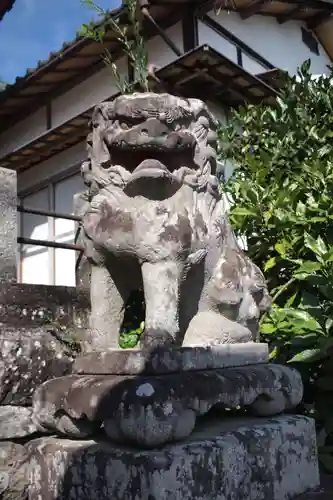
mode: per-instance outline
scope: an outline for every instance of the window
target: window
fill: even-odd
[[[78,254],[73,250],[52,248],[34,245],[21,245],[19,254],[20,260],[18,278],[20,282],[38,284],[72,286],[76,286],[75,265]],[[65,213],[69,214],[73,213],[73,196],[84,189],[84,185],[80,175],[77,174],[57,182],[49,182],[45,187],[19,199],[22,207]],[[26,238],[54,241],[64,243],[73,243],[77,226],[75,222],[70,220],[31,214],[21,212],[20,217],[20,235]]]

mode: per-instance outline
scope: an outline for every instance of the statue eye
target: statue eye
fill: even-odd
[[[264,288],[259,286],[255,287],[253,287],[250,291],[251,294],[257,303],[261,302],[262,299],[264,294]]]
[[[122,122],[121,124],[120,122],[120,128],[123,130],[127,130],[129,129],[129,125],[128,127],[127,123]]]

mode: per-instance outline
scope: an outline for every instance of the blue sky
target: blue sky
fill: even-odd
[[[90,21],[93,17],[94,13],[81,4],[79,0],[16,0],[13,9],[6,14],[0,25],[0,79],[12,84],[17,76],[23,76],[28,68],[34,68],[38,60],[47,59],[50,52],[59,50],[63,42],[70,41],[75,38],[76,31],[82,24]],[[105,9],[111,9],[119,6],[120,0],[95,0],[98,5]]]

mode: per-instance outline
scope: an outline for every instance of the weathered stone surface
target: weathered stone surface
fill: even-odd
[[[242,325],[225,317],[218,312],[208,310],[210,311],[202,311],[196,314],[191,321],[185,334],[182,346],[204,346],[230,344],[231,342],[235,342],[239,343],[243,342],[247,343],[253,340],[252,336],[249,337],[249,329]]]
[[[15,443],[9,442],[0,442],[0,496],[1,500],[28,500],[28,488],[29,484],[28,471],[28,455],[25,447]]]
[[[91,289],[92,319],[91,342],[96,350],[104,351],[118,346],[118,336],[124,313],[124,305],[132,291],[143,288],[146,302],[145,330],[141,338],[144,348],[170,344],[181,346],[185,335],[186,345],[206,345],[226,343],[249,342],[257,338],[260,315],[271,306],[266,284],[261,272],[240,249],[229,223],[225,204],[216,175],[216,134],[217,122],[204,103],[196,99],[184,99],[167,94],[138,93],[131,95],[121,95],[111,102],[102,103],[95,108],[91,122],[91,131],[87,139],[88,159],[81,167],[88,190],[76,199],[77,211],[82,215],[87,258],[91,264]],[[210,329],[205,337],[205,326]],[[207,313],[211,320],[207,326]]]
[[[76,283],[77,287],[89,291],[90,287],[90,283],[91,265],[88,260],[85,254],[82,254],[79,266],[76,269]],[[76,216],[81,217],[83,216],[86,210],[87,206],[89,202],[85,194],[87,193],[75,193],[73,200],[73,211]],[[84,235],[81,229],[77,239],[77,244],[83,245],[84,241]]]
[[[18,284],[2,284],[0,288],[0,325],[5,324],[14,327],[23,327],[27,328],[39,326],[45,326],[45,328],[55,323],[68,328],[74,328],[81,334],[88,325],[89,321],[90,307],[90,302],[89,293],[83,290],[78,290],[73,287],[55,287],[42,285],[26,284],[16,283]]]
[[[287,500],[319,484],[314,420],[299,416],[282,416],[266,420],[252,420],[208,421],[200,425],[186,442],[167,446],[159,450],[143,451],[109,445],[104,442],[63,440],[54,438],[46,438],[32,442],[29,447],[31,458],[29,466],[30,474],[30,500],[172,500]]]
[[[0,440],[12,439],[16,439],[28,436],[33,434],[37,432],[37,428],[32,419],[32,408],[23,407],[17,406],[0,406]]]
[[[78,348],[83,350],[87,347],[84,334],[89,322],[90,301],[87,292],[67,287],[53,287],[38,285],[3,283],[0,288],[0,404],[25,405],[31,404],[32,393],[41,383],[50,378],[67,374],[71,369],[73,359],[72,355],[77,353]]]
[[[279,365],[263,364],[244,367],[194,371],[185,371],[175,374],[151,376],[89,375],[71,375],[46,382],[38,388],[33,397],[34,420],[43,428],[74,436],[81,437],[81,426],[85,424],[84,437],[89,431],[89,423],[104,424],[104,431],[112,440],[131,443],[147,447],[154,447],[173,440],[182,439],[190,434],[194,428],[197,416],[206,414],[216,404],[228,407],[244,406],[261,416],[274,415],[297,406],[302,399],[303,389],[300,375],[295,370]]]
[[[149,352],[137,349],[115,349],[104,352],[94,352],[79,356],[75,360],[73,367],[73,373],[84,374],[117,374],[121,375],[132,374],[163,374],[184,371],[193,371],[265,363],[269,361],[268,344],[247,343],[245,344],[231,344],[218,346],[178,348],[163,347]]]
[[[12,327],[2,324],[0,327],[0,404],[5,405],[21,405],[26,406],[31,404],[32,396],[35,389],[43,382],[53,377],[58,377],[70,373],[73,360],[70,354],[70,346],[62,342],[50,332],[46,331],[44,327],[34,328],[22,328]]]
[[[5,168],[0,168],[0,282],[4,283],[13,282],[17,280],[17,199],[17,187],[16,172]]]

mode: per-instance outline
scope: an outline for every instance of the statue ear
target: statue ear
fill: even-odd
[[[81,168],[80,171],[84,181],[84,184],[88,186],[91,184],[91,178],[90,174],[92,170],[91,162],[90,160],[86,160],[81,164]]]
[[[110,111],[110,107],[106,107],[104,102],[94,107],[91,119],[90,124],[91,122],[91,127],[96,128],[100,125],[105,124],[110,118],[109,119]],[[112,112],[112,107],[111,110]]]

